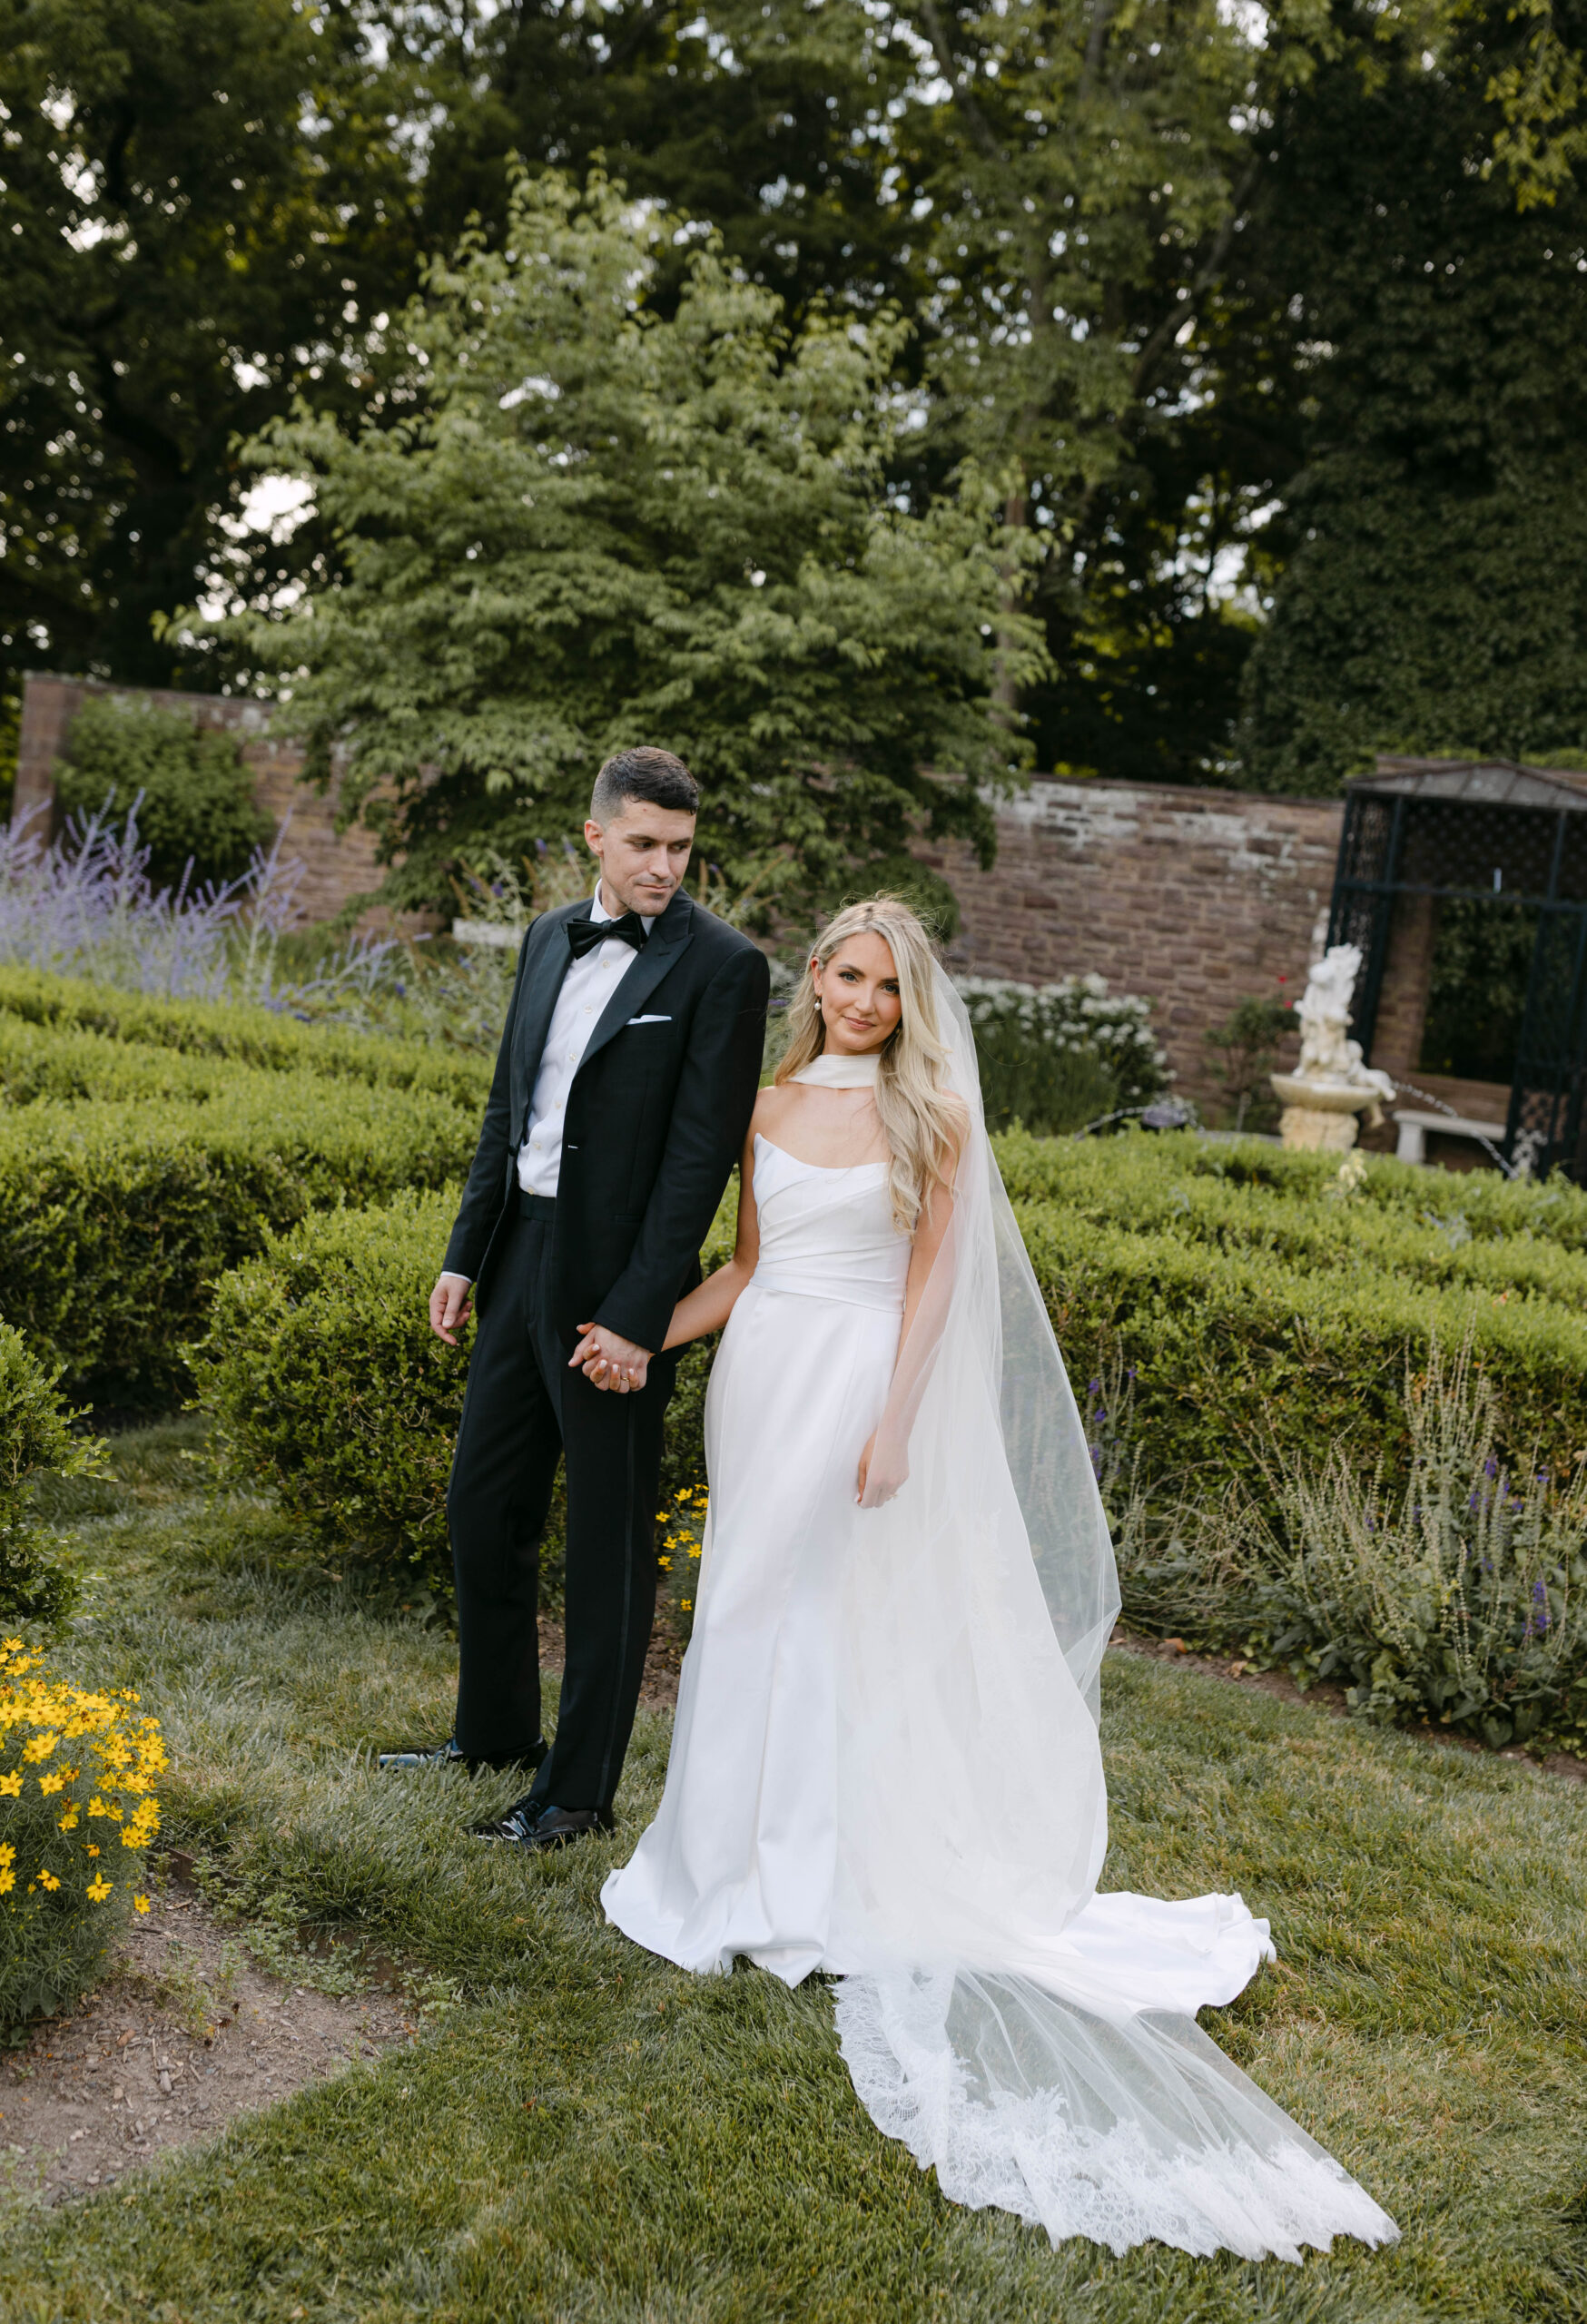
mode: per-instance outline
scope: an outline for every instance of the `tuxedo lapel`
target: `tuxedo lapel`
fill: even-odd
[[[573,958],[565,931],[567,921],[588,908],[575,902],[543,916],[537,928],[551,922],[527,970],[518,1014],[514,1047],[527,1081],[527,1090],[532,1091],[560,989]]]
[[[690,940],[694,907],[681,890],[655,924],[646,944],[622,979],[593,1031],[579,1067],[580,1073],[630,1018],[641,1012],[649,995],[681,958]]]

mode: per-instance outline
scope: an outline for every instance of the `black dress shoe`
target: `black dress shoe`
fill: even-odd
[[[496,1772],[523,1767],[533,1772],[542,1763],[550,1747],[542,1737],[527,1752],[501,1757],[472,1757],[462,1752],[453,1738],[439,1748],[380,1753],[377,1763],[381,1770],[407,1771],[429,1767],[465,1768],[471,1775],[486,1770]]]
[[[541,1806],[527,1798],[514,1804],[501,1817],[470,1827],[472,1836],[537,1850],[549,1850],[565,1846],[592,1833],[612,1830],[612,1817],[593,1810],[567,1810],[552,1805]]]

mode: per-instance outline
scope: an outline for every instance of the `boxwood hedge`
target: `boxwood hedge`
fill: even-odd
[[[452,1587],[443,1503],[467,1374],[468,1343],[450,1350],[429,1332],[426,1306],[457,1207],[455,1188],[307,1219],[220,1283],[207,1339],[192,1353],[224,1471],[237,1482],[271,1488],[323,1554],[359,1556],[440,1596]],[[703,1345],[684,1352],[670,1412],[662,1498],[703,1477],[703,1408],[710,1351]],[[734,1205],[731,1191],[707,1241],[706,1265],[720,1264],[731,1248]],[[547,1539],[547,1576],[555,1595],[561,1531],[555,1504]]]
[[[1364,1198],[1337,1199],[1338,1161],[1146,1135],[1091,1144],[1008,1136],[998,1146],[1023,1231],[1078,1390],[1119,1364],[1133,1373],[1133,1443],[1146,1485],[1217,1495],[1237,1478],[1262,1491],[1265,1464],[1282,1452],[1317,1467],[1333,1443],[1351,1443],[1365,1469],[1404,1452],[1405,1367],[1423,1368],[1434,1338],[1451,1351],[1467,1339],[1498,1397],[1506,1446],[1522,1456],[1539,1444],[1553,1463],[1587,1457],[1587,1303],[1580,1273],[1587,1246],[1587,1197],[1572,1190],[1454,1181],[1375,1159]],[[447,1574],[442,1501],[464,1366],[429,1337],[422,1310],[452,1216],[448,1197],[308,1219],[223,1283],[202,1372],[234,1468],[273,1485],[323,1544],[411,1562],[439,1584]],[[701,1348],[685,1358],[671,1417],[667,1491],[701,1473],[700,1415],[710,1354]],[[710,1255],[725,1256],[732,1233],[731,1195],[714,1229]]]
[[[182,1345],[204,1329],[214,1279],[312,1210],[380,1200],[407,1187],[437,1187],[466,1171],[477,1137],[476,1117],[434,1091],[234,1068],[209,1101],[153,1097],[132,1102],[37,1102],[0,1116],[0,1314],[23,1329],[38,1354],[63,1366],[73,1395],[143,1403],[177,1401],[191,1384]]]
[[[488,1088],[492,1060],[448,1047],[356,1033],[326,1022],[307,1023],[261,1008],[156,998],[18,966],[0,967],[0,1026],[8,1017],[60,1034],[88,1032],[119,1043],[134,1043],[272,1070],[301,1072],[334,1079],[429,1091],[478,1114]]]

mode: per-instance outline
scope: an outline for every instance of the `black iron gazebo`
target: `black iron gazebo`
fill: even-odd
[[[1349,783],[1327,941],[1356,944],[1364,956],[1353,1009],[1353,1031],[1371,1060],[1396,912],[1415,897],[1458,903],[1469,927],[1476,907],[1500,907],[1530,960],[1513,1040],[1504,1154],[1541,1173],[1560,1165],[1574,1178],[1587,1176],[1582,1098],[1587,1090],[1587,774],[1495,761],[1463,762],[1383,758],[1374,774]]]

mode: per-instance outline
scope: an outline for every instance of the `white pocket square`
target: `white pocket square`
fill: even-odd
[[[663,1023],[673,1021],[670,1015],[650,1015],[646,1014],[635,1017],[626,1021],[632,1026]]]

